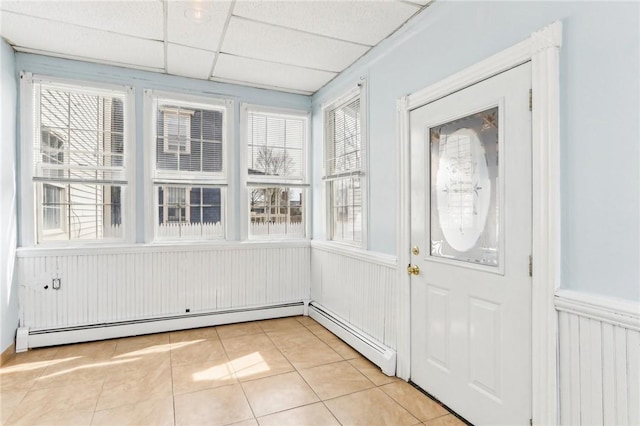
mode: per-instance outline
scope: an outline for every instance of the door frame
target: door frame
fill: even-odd
[[[398,138],[397,156],[399,175],[397,191],[398,207],[397,257],[398,261],[398,312],[397,375],[406,380],[410,378],[411,330],[411,303],[410,278],[403,266],[410,263],[411,224],[410,219],[410,111],[519,65],[531,61],[532,99],[532,255],[533,259],[532,282],[532,376],[531,403],[533,424],[558,424],[557,355],[557,316],[554,304],[554,295],[560,284],[560,142],[559,119],[559,54],[562,43],[562,23],[557,21],[533,33],[525,40],[445,79],[397,100],[397,126]]]

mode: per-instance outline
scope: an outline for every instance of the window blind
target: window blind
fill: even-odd
[[[38,119],[34,120],[34,174],[34,180],[41,181],[111,183],[126,183],[125,170],[124,122],[125,112],[124,95],[78,92],[63,88],[59,88],[41,83],[34,92]]]
[[[327,147],[326,168],[327,178],[332,178],[348,175],[358,174],[361,170],[361,139],[360,98],[356,98],[343,105],[333,109],[328,113],[327,122],[328,145]]]
[[[247,130],[248,144],[248,171],[250,180],[257,180],[256,176],[279,178],[292,179],[303,181],[305,174],[305,156],[304,152],[305,136],[305,120],[262,113],[250,112],[248,116]]]

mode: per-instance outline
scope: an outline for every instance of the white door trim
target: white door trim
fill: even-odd
[[[532,296],[532,412],[533,424],[558,424],[557,360],[557,316],[554,305],[554,294],[560,283],[560,153],[559,112],[559,51],[562,44],[562,22],[555,22],[535,32],[527,39],[470,67],[415,93],[400,98],[397,102],[398,164],[399,175],[397,192],[399,209],[397,250],[399,291],[398,322],[399,329],[397,346],[398,356],[397,376],[409,380],[410,372],[410,280],[404,266],[410,264],[410,136],[409,115],[412,110],[526,62],[531,61],[533,101],[532,116],[532,171],[533,177],[532,253],[533,257]]]

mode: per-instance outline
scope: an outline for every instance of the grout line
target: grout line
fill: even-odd
[[[233,17],[237,19],[268,26],[270,27],[282,29],[308,35],[339,42],[344,43],[365,47],[369,49],[375,45],[373,45],[359,42],[326,35],[287,26],[263,21],[256,19],[233,14]]]
[[[473,426],[472,424],[449,408],[446,404],[443,403],[428,392],[412,381],[408,381],[407,383],[414,388],[448,411],[448,413],[442,416],[436,417],[439,418],[450,414],[463,422],[465,425]],[[434,419],[428,420],[430,421]]]
[[[246,393],[242,383],[238,378],[236,374],[236,372],[231,365],[228,367],[232,370],[234,377],[237,381],[238,382],[231,385],[238,385],[243,393],[243,394],[252,414],[253,418],[257,423],[257,418],[256,416],[253,408]],[[219,341],[221,341],[221,345],[226,357],[229,361],[229,365],[231,362],[231,359],[227,351],[222,342],[222,340]]]
[[[170,331],[169,334],[169,363],[171,378],[171,392],[173,408],[173,424],[175,425],[177,421],[176,418],[176,405],[175,396],[176,398],[175,390],[173,372],[174,365],[173,364],[173,358],[172,343]]]

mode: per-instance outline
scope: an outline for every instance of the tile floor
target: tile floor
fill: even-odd
[[[0,368],[1,424],[6,425],[20,424],[67,425],[236,425],[406,425],[455,426],[464,424],[445,409],[402,380],[387,376],[330,332],[308,317],[286,318],[32,350],[16,356]]]

